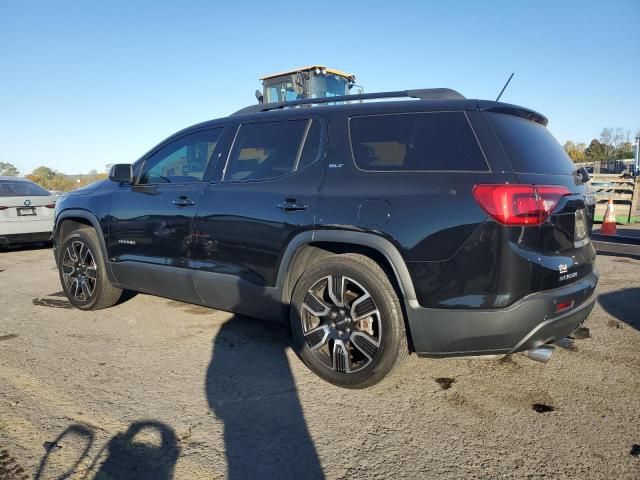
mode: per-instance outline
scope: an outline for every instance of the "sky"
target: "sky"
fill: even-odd
[[[607,126],[624,128],[633,134],[640,129],[640,0],[580,1],[361,1],[188,1],[22,1],[0,0],[0,161],[13,163],[25,174],[42,164],[66,173],[104,171],[105,164],[133,162],[170,134],[200,121],[222,117],[255,102],[254,91],[260,87],[259,76],[309,64],[321,64],[354,73],[367,92],[436,87],[454,88],[469,98],[495,99],[511,71],[516,74],[501,100],[535,109],[550,118],[549,128],[560,142],[571,140],[588,142]]]

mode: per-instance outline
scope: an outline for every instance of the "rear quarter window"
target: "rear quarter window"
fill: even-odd
[[[349,124],[352,148],[355,162],[359,169],[374,171],[488,171],[488,166],[467,118],[465,112],[430,112],[420,113],[388,114],[371,116],[351,117]]]
[[[514,172],[540,174],[556,174],[565,175],[572,174],[576,168],[562,147],[545,126],[524,118],[502,113],[488,112],[485,115],[497,136],[508,158]]]

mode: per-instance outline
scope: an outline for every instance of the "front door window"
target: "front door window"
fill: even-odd
[[[191,134],[166,145],[146,160],[138,184],[157,184],[190,183],[202,181],[206,168],[211,158],[222,133],[222,127]]]

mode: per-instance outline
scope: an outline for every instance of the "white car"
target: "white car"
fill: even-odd
[[[35,242],[47,242],[51,240],[53,225],[55,205],[57,197],[35,183],[23,178],[0,176],[0,245],[19,244]]]

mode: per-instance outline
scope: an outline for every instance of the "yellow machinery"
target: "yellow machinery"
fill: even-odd
[[[355,75],[318,65],[313,65],[265,76],[260,79],[263,84],[263,91],[256,91],[256,96],[260,103],[273,103],[313,98],[319,98],[349,95],[351,89],[355,87]]]

